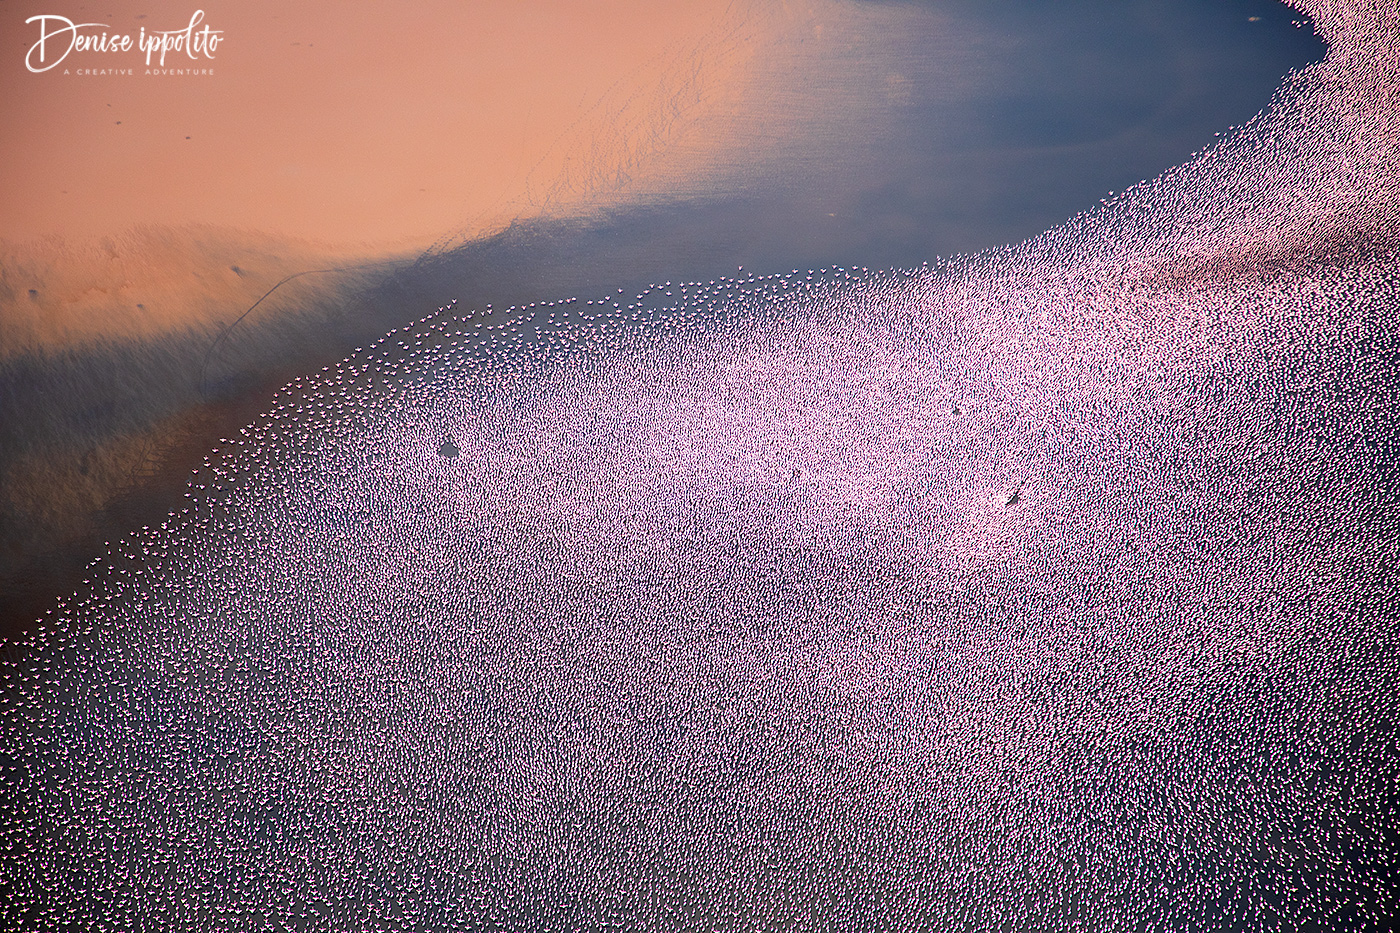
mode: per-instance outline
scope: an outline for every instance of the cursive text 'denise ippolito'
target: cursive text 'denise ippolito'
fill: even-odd
[[[168,52],[182,53],[195,60],[201,57],[212,59],[222,39],[222,30],[212,30],[207,25],[196,31],[204,19],[204,12],[197,9],[184,29],[147,32],[143,26],[137,37],[127,34],[113,34],[106,32],[109,24],[93,23],[76,23],[62,15],[44,14],[28,17],[26,24],[39,23],[40,35],[26,55],[26,67],[30,72],[41,73],[54,68],[74,52],[118,53],[129,52],[134,48],[145,54],[146,64],[151,65],[153,56],[159,55],[159,64],[163,66]]]

